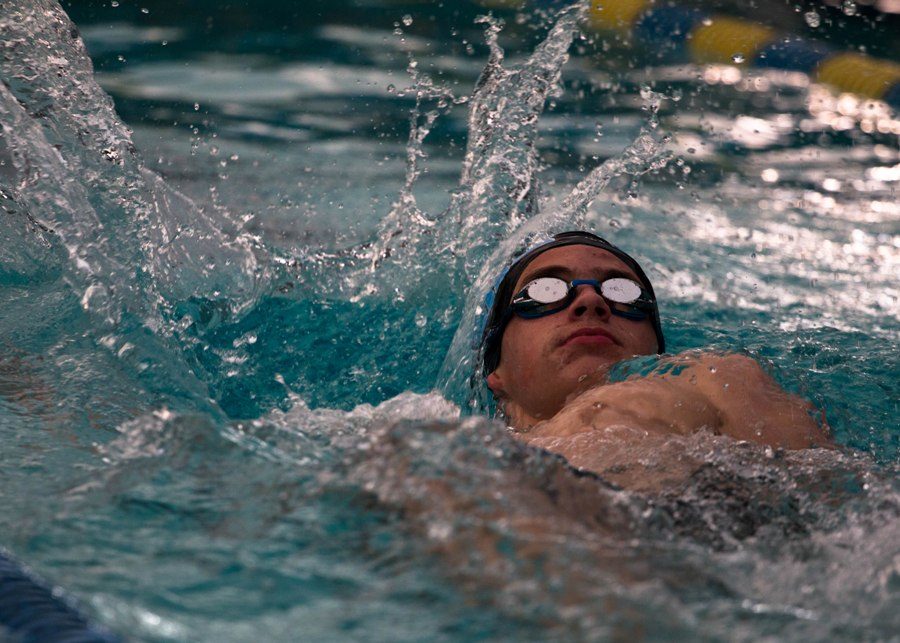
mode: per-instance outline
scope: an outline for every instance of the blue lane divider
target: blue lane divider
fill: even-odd
[[[93,624],[68,601],[57,595],[47,586],[25,570],[8,555],[0,550],[0,639],[5,634],[11,635],[14,640],[23,643],[121,643],[119,637]]]

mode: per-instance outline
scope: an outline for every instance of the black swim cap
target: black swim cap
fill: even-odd
[[[604,239],[586,231],[570,231],[557,234],[550,239],[522,251],[513,257],[513,261],[509,267],[500,277],[495,286],[485,297],[484,309],[487,314],[481,338],[484,377],[494,371],[499,366],[502,338],[507,318],[504,314],[514,294],[513,290],[518,280],[526,268],[536,257],[550,249],[571,245],[585,245],[600,248],[613,254],[632,269],[653,299],[653,308],[651,312],[651,319],[658,344],[658,353],[662,354],[665,349],[665,342],[661,327],[660,318],[652,285],[637,261],[620,249]]]

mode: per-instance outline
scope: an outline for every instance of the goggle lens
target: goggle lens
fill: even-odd
[[[639,285],[630,279],[622,278],[614,278],[603,282],[601,285],[601,292],[602,296],[609,300],[619,303],[626,304],[631,304],[637,301],[642,296],[642,291]]]
[[[561,279],[549,277],[537,279],[527,284],[523,290],[531,300],[543,304],[548,304],[558,302],[566,298],[568,294],[569,288],[568,284]]]

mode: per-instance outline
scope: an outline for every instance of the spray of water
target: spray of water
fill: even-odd
[[[169,324],[177,304],[193,298],[225,301],[228,309],[237,313],[252,305],[265,274],[260,249],[249,237],[239,234],[226,215],[212,218],[146,168],[131,141],[130,130],[117,118],[112,101],[97,85],[90,60],[77,31],[60,6],[50,0],[23,3],[3,3],[0,7],[0,30],[4,35],[0,51],[0,119],[3,125],[0,152],[3,162],[2,186],[7,200],[54,235],[68,256],[68,265],[61,267],[85,310],[95,316],[97,323],[113,332],[127,314],[135,317],[159,334],[172,334],[176,327]]]
[[[406,174],[403,188],[388,214],[379,225],[376,240],[371,248],[370,272],[374,274],[385,260],[393,257],[401,263],[408,265],[410,261],[422,261],[421,253],[405,253],[402,258],[396,257],[397,253],[411,247],[407,240],[424,240],[438,222],[418,207],[414,191],[414,187],[422,172],[421,161],[427,158],[424,143],[436,120],[458,101],[450,88],[435,83],[428,75],[418,72],[416,62],[411,60],[408,71],[414,83],[409,90],[400,92],[400,96],[411,94],[416,100],[410,114],[410,131],[406,151]],[[425,104],[434,104],[433,109],[425,110]]]
[[[387,292],[400,299],[427,291],[454,293],[457,302],[469,297],[463,309],[454,312],[462,321],[439,377],[440,389],[458,400],[473,369],[472,337],[481,297],[513,249],[529,237],[545,236],[553,231],[583,226],[590,206],[612,179],[625,175],[633,179],[662,166],[669,160],[656,116],[661,97],[647,89],[643,93],[648,121],[635,141],[619,155],[592,170],[561,203],[549,206],[542,197],[540,182],[541,163],[537,148],[538,122],[549,100],[562,94],[562,74],[589,3],[580,1],[561,11],[543,41],[528,58],[516,65],[504,66],[505,54],[497,39],[504,25],[490,16],[480,18],[491,53],[471,98],[461,99],[417,69],[414,60],[409,67],[413,82],[407,93],[415,97],[407,148],[406,179],[402,190],[370,243],[341,252],[311,253],[297,259],[305,277],[298,280],[319,289],[320,297],[335,292],[333,274],[341,274],[339,291],[353,301]],[[431,216],[418,206],[414,192],[426,155],[423,144],[437,119],[455,105],[468,103],[468,142],[458,186],[445,213]]]

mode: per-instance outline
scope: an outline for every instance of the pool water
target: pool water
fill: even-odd
[[[813,85],[804,74],[723,66],[649,65],[646,54],[578,29],[577,13],[500,9],[487,21],[475,3],[283,3],[267,14],[254,6],[65,4],[78,29],[57,4],[38,0],[31,6],[0,6],[3,33],[0,159],[0,342],[0,499],[0,546],[65,591],[97,622],[137,640],[532,640],[628,638],[702,640],[890,639],[900,627],[896,608],[900,586],[897,417],[900,245],[900,119],[890,108]],[[708,435],[674,438],[663,453],[640,454],[651,468],[670,456],[698,467],[688,481],[655,496],[624,491],[515,441],[486,414],[486,393],[472,375],[475,309],[503,257],[525,234],[585,225],[638,256],[656,286],[669,352],[702,348],[749,353],[785,386],[821,407],[842,450],[782,452]]]

